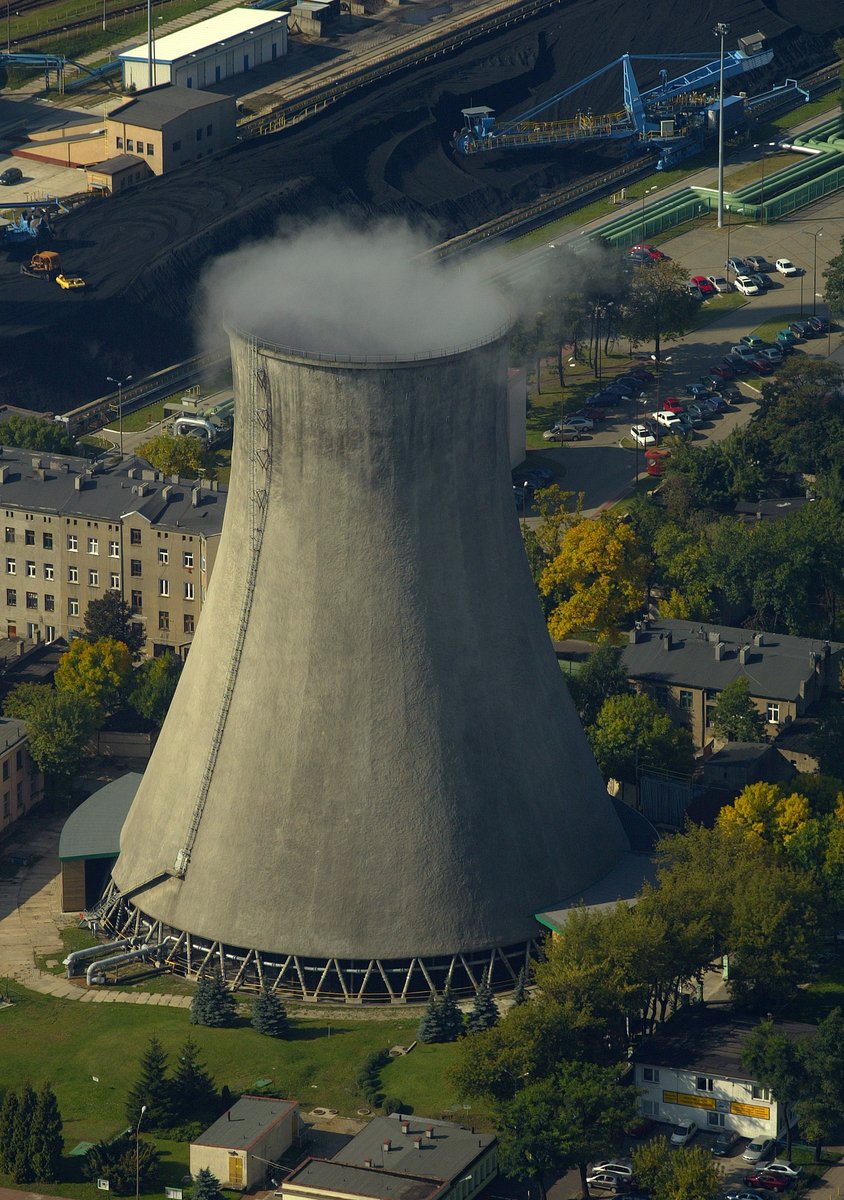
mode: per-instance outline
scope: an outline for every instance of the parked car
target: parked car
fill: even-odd
[[[620,379],[614,380],[606,384],[604,390],[609,393],[626,398],[628,398],[641,389],[637,385]]]
[[[767,344],[763,338],[755,335],[746,335],[740,338],[740,344],[748,346],[753,351],[761,350]]]
[[[4,170],[0,175],[0,185],[12,185],[20,182],[23,178],[23,174],[21,169],[17,167],[11,167]]]
[[[585,417],[597,423],[605,422],[608,418],[608,414],[602,409],[595,406],[570,414],[566,422],[570,424],[573,417]]]
[[[718,293],[728,293],[732,290],[732,286],[725,276],[707,276],[708,280],[713,286]]]
[[[706,299],[716,294],[716,289],[713,283],[708,277],[699,275],[691,277],[690,282],[698,287],[704,298]]]
[[[757,272],[748,272],[746,277],[752,282],[755,283],[760,293],[764,293],[770,285],[770,280],[768,276]]]
[[[775,367],[780,366],[783,361],[783,355],[781,350],[777,347],[772,347],[768,346],[759,351],[759,354],[766,359]]]
[[[787,277],[796,276],[801,275],[801,270],[797,267],[787,258],[781,258],[776,260],[775,267],[777,272]]]
[[[749,369],[749,364],[747,360],[739,356],[734,356],[730,353],[724,360],[738,375],[747,374]]]
[[[725,381],[730,381],[734,379],[736,374],[734,367],[726,363],[717,363],[710,369],[709,374]]]
[[[661,250],[650,244],[636,244],[632,247],[629,254],[642,254],[648,257],[652,261],[662,261],[667,257]]]
[[[524,466],[513,470],[511,474],[512,481],[515,486],[521,486],[526,483],[532,487],[538,489],[549,486],[554,480],[553,472],[543,467]]]
[[[745,264],[743,259],[736,257],[731,257],[724,264],[726,269],[731,270],[737,275],[742,274],[745,270]]]
[[[593,1171],[607,1171],[628,1178],[633,1178],[633,1169],[632,1160],[623,1158],[614,1158],[616,1159],[601,1160],[593,1163]]]
[[[735,287],[737,291],[746,296],[751,296],[758,295],[760,290],[757,284],[747,275],[738,275],[735,280]]]
[[[762,1193],[745,1188],[738,1190],[729,1190],[724,1193],[722,1200],[766,1200]]]
[[[667,397],[662,402],[662,410],[670,412],[679,415],[685,411],[685,406],[677,397]]]
[[[751,1141],[742,1154],[742,1159],[747,1162],[753,1164],[770,1159],[774,1156],[776,1149],[776,1141],[771,1138],[758,1138]]]
[[[729,384],[721,384],[715,394],[728,404],[733,404],[742,402],[745,398],[738,388]]]
[[[598,1171],[587,1176],[587,1183],[590,1189],[607,1190],[613,1192],[625,1192],[629,1190],[633,1179],[605,1171]]]
[[[594,427],[594,423],[592,419],[584,416],[568,415],[563,422],[563,428],[579,428],[584,431],[591,431]]]
[[[753,1188],[774,1191],[785,1191],[793,1181],[780,1175],[770,1173],[765,1169],[759,1169],[751,1172],[745,1176],[745,1184]]]
[[[580,440],[583,435],[583,431],[577,428],[567,427],[562,428],[558,425],[543,432],[543,439],[547,441],[573,441]]]
[[[808,318],[808,323],[817,334],[827,334],[830,329],[829,321],[825,318],[816,315]]]
[[[691,396],[697,398],[708,395],[712,389],[702,382],[697,382],[686,386],[686,393]]]
[[[713,415],[719,415],[726,411],[727,405],[722,397],[713,393],[699,400],[700,406]]]
[[[801,319],[790,323],[788,329],[798,338],[811,338],[817,336],[817,332],[808,320]]]
[[[731,358],[739,357],[743,359],[747,362],[751,361],[755,354],[755,352],[751,347],[744,343],[739,343],[732,346],[730,350],[730,354]]]
[[[662,429],[671,432],[681,432],[681,424],[677,415],[667,410],[661,410],[652,414],[653,418]]]
[[[640,1116],[626,1125],[624,1131],[629,1137],[637,1138],[644,1138],[656,1128],[656,1123],[652,1118],[645,1116]]]
[[[690,281],[685,286],[686,293],[693,298],[702,302],[705,297],[698,285]]]
[[[647,382],[653,381],[655,377],[654,373],[642,364],[636,364],[630,368],[629,374],[634,375],[641,379],[643,379]]]
[[[793,332],[789,329],[784,329],[777,332],[775,336],[775,342],[784,353],[793,353],[797,338]]]
[[[766,270],[768,266],[767,260],[764,256],[752,255],[748,255],[743,259],[746,265],[752,272],[762,271]]]
[[[715,1140],[711,1147],[711,1152],[714,1156],[721,1157],[729,1156],[740,1140],[739,1134],[733,1130],[723,1130]]]
[[[698,425],[708,418],[708,413],[700,404],[689,404],[686,409],[686,415],[691,420],[693,425]]]
[[[757,374],[762,375],[772,374],[774,370],[773,364],[767,359],[758,354],[751,361],[752,368]]]
[[[777,1159],[766,1164],[764,1168],[766,1173],[774,1174],[778,1174],[787,1179],[794,1181],[798,1179],[802,1172],[802,1167],[779,1159]]]
[[[645,425],[638,424],[631,427],[630,432],[631,437],[636,444],[640,446],[648,446],[655,445],[657,440],[652,431]]]
[[[695,1121],[689,1120],[676,1124],[669,1139],[672,1146],[686,1146],[693,1140],[698,1131],[698,1127]]]

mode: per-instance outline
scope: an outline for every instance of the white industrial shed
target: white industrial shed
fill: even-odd
[[[139,90],[166,83],[184,87],[202,89],[282,57],[287,53],[288,15],[287,11],[235,8],[155,40],[153,50],[153,81],[149,77],[149,59],[147,43],[140,44],[120,54],[124,88],[133,86]]]

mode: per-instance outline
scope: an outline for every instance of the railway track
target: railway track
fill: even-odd
[[[22,34],[9,40],[9,47],[12,51],[19,50],[23,47],[38,42],[48,41],[65,33],[94,26],[102,26],[103,12],[92,7],[91,15],[50,27],[31,33]],[[106,9],[106,21],[113,21],[146,11],[148,6],[145,1],[133,4],[122,4],[117,7]],[[19,16],[48,6],[53,0],[14,0],[14,15]]]

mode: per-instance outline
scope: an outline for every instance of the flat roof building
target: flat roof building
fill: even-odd
[[[139,94],[110,112],[105,127],[106,160],[104,164],[92,164],[93,172],[109,163],[134,162],[156,175],[162,175],[180,166],[214,154],[233,145],[236,139],[236,103],[234,97],[166,83]]]
[[[246,1095],[239,1100],[211,1126],[190,1144],[190,1172],[195,1178],[201,1169],[207,1168],[217,1177],[225,1188],[244,1190],[263,1184],[298,1135],[300,1121],[299,1106],[296,1101],[266,1096]]]
[[[260,10],[243,7],[226,11],[165,36],[153,43],[153,77],[150,81],[148,45],[144,42],[120,54],[124,87],[142,89],[166,83],[201,89],[285,56],[287,52],[288,11]]]

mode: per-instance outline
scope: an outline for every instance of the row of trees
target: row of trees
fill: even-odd
[[[55,1094],[50,1085],[46,1083],[37,1094],[29,1084],[19,1090],[11,1089],[5,1094],[0,1112],[0,1171],[11,1176],[15,1183],[28,1183],[33,1182],[54,1183],[60,1179],[63,1148],[63,1125]]]
[[[199,977],[191,1003],[190,1023],[215,1028],[232,1027],[238,1020],[237,1002],[218,971],[203,971]],[[251,1024],[256,1031],[266,1036],[285,1039],[289,1034],[289,1023],[285,1007],[280,996],[264,985],[252,1004]]]
[[[127,1122],[133,1130],[137,1127],[142,1109],[144,1127],[150,1130],[170,1131],[192,1122],[214,1120],[219,1113],[222,1103],[213,1079],[199,1056],[198,1046],[189,1036],[179,1051],[174,1071],[170,1072],[167,1054],[158,1038],[152,1036],[141,1058],[138,1078],[128,1092],[125,1108]]]

